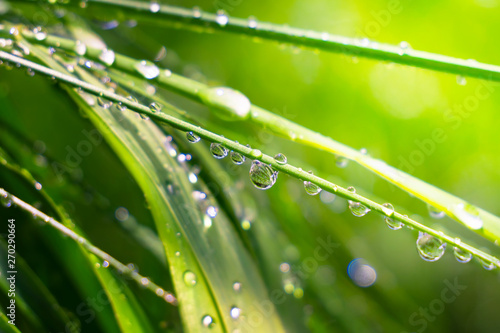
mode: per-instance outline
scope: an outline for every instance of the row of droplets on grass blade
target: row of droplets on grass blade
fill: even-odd
[[[92,86],[82,81],[66,78],[64,74],[58,73],[22,59],[16,58],[3,52],[0,56],[6,60],[12,60],[20,66],[24,66],[71,84],[93,94],[122,104],[123,110],[125,105],[142,114],[153,117],[157,120],[166,122],[179,129],[191,132],[197,136],[202,136],[206,139],[214,141],[212,145],[212,152],[222,158],[227,156],[228,150],[227,146],[237,153],[255,159],[251,169],[251,175],[258,187],[269,188],[276,182],[277,172],[272,168],[281,168],[285,172],[304,180],[308,193],[319,192],[318,188],[323,184],[333,192],[337,192],[351,201],[350,206],[360,215],[363,210],[369,211],[369,206],[393,219],[405,221],[421,231],[427,232],[428,237],[423,233],[417,243],[420,248],[424,248],[423,253],[427,252],[425,244],[435,244],[444,253],[444,240],[461,250],[473,253],[486,263],[488,267],[500,266],[498,259],[434,230],[426,227],[417,222],[410,219],[406,216],[401,216],[390,210],[356,194],[353,188],[345,190],[320,178],[304,172],[299,168],[286,168],[276,160],[272,159],[276,164],[269,163],[270,157],[263,155],[261,151],[243,146],[203,129],[162,113],[158,109],[157,105],[146,107],[137,103],[134,99],[128,99]],[[435,255],[430,255],[431,259],[437,260]]]

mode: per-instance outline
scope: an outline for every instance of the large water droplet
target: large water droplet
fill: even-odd
[[[369,211],[370,213],[370,209],[359,202],[351,201],[353,200],[348,200],[349,208],[352,214],[357,217],[361,217],[365,216]],[[356,193],[356,191],[354,187],[351,186],[346,189],[352,193]]]
[[[236,319],[235,320],[239,318],[241,313],[241,309],[235,306],[233,306],[230,311],[230,315],[232,319]]]
[[[222,159],[226,157],[228,153],[228,149],[218,143],[211,143],[210,148],[210,150],[213,156],[217,159]]]
[[[454,215],[463,223],[471,229],[476,230],[483,228],[483,221],[479,214],[479,210],[475,207],[469,204],[459,203],[451,209]]]
[[[98,58],[104,63],[109,66],[110,66],[114,63],[115,59],[115,55],[114,51],[110,50],[105,48],[105,49],[102,50]]]
[[[387,215],[383,217],[388,227],[393,230],[398,230],[402,228],[404,224],[400,221],[396,220],[392,217],[394,213],[394,208],[392,204],[388,203],[385,203],[381,206],[383,206],[383,212]]]
[[[45,29],[41,27],[37,27],[33,29],[33,32],[36,40],[41,41],[45,40],[47,37],[47,33]]]
[[[77,40],[75,44],[75,48],[74,49],[76,54],[81,56],[85,55],[87,51],[86,44],[85,44],[79,40]]]
[[[303,182],[306,193],[310,195],[315,195],[319,194],[322,190],[319,186],[309,181],[305,181]],[[313,172],[309,171],[310,174],[313,174],[311,173]]]
[[[212,317],[208,315],[206,315],[202,317],[202,324],[204,327],[211,328],[215,325]]]
[[[445,252],[446,244],[440,239],[428,234],[423,232],[419,232],[419,236],[416,243],[418,252],[421,257],[426,261],[433,262],[439,260],[443,256]]]
[[[341,168],[345,168],[348,164],[348,160],[349,161],[347,158],[340,156],[336,156],[336,163],[337,167]]]
[[[160,104],[154,102],[149,105],[149,109],[154,113],[156,113],[160,112],[162,107],[161,106]]]
[[[445,216],[445,212],[438,209],[430,205],[428,205],[428,208],[429,214],[432,218],[439,219],[443,218]]]
[[[198,94],[203,103],[206,105],[220,117],[226,120],[239,120],[247,118],[250,114],[251,104],[249,100],[245,95],[238,91],[227,87],[213,87],[211,88],[201,89]]]
[[[159,12],[160,8],[160,4],[156,1],[151,1],[150,6],[149,8],[152,13],[155,13]]]
[[[495,263],[486,260],[480,259],[479,260],[483,268],[489,271],[494,269],[495,267]]]
[[[245,162],[246,158],[246,157],[237,152],[233,151],[231,151],[231,160],[232,160],[234,164],[239,165],[243,164]]]
[[[454,255],[457,261],[462,263],[466,263],[470,262],[472,258],[472,254],[469,252],[461,249],[457,247],[454,247]]]
[[[271,188],[275,183],[277,179],[278,173],[277,171],[274,171],[270,165],[263,163],[257,160],[254,160],[250,169],[250,179],[256,188],[264,190]]]
[[[220,26],[224,26],[228,24],[229,19],[227,15],[224,10],[218,10],[216,14],[216,21]]]
[[[187,140],[192,143],[196,143],[200,141],[201,138],[197,135],[191,131],[186,133]]]
[[[275,155],[274,158],[277,163],[283,165],[287,163],[287,159],[285,155],[281,153],[279,153]]]
[[[255,17],[254,16],[250,16],[248,19],[248,27],[252,29],[258,28],[257,27],[257,21]]]
[[[160,69],[153,63],[149,61],[143,60],[135,64],[135,68],[144,78],[149,79],[153,79],[157,77],[160,73]]]
[[[207,215],[212,218],[215,218],[217,215],[218,211],[216,207],[214,206],[209,206],[206,211]]]
[[[197,283],[197,279],[196,274],[188,270],[184,272],[183,277],[184,283],[188,286],[195,286]]]

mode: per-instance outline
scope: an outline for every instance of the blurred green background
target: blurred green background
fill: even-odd
[[[175,72],[209,84],[230,86],[246,94],[253,103],[357,149],[366,148],[371,155],[399,168],[413,153],[424,157],[405,171],[499,216],[500,157],[498,127],[499,122],[500,84],[487,82],[489,95],[472,108],[466,101],[486,84],[480,80],[436,72],[363,58],[307,49],[223,33],[210,34],[181,30],[140,22],[134,28],[123,24],[112,30],[101,29],[102,24],[94,22],[94,28],[115,51],[134,57],[153,60],[163,46],[167,54],[159,63]],[[486,271],[476,262],[461,264],[454,259],[450,246],[442,259],[433,263],[423,261],[415,250],[416,233],[407,229],[389,231],[380,215],[373,213],[359,219],[350,214],[345,199],[307,196],[300,181],[280,174],[276,186],[265,192],[254,189],[248,178],[248,163],[237,169],[224,159],[222,163],[239,188],[255,196],[260,208],[254,208],[249,237],[264,214],[288,245],[278,255],[283,262],[298,265],[312,253],[314,237],[306,238],[303,234],[331,236],[341,249],[324,267],[303,280],[305,312],[324,310],[307,308],[309,280],[321,279],[326,295],[338,295],[322,301],[338,312],[347,311],[360,320],[368,316],[373,319],[373,331],[392,331],[383,324],[391,320],[408,332],[496,332],[500,326],[500,276],[498,271]],[[396,44],[406,40],[415,49],[500,65],[497,55],[500,47],[495,41],[500,27],[500,2],[495,0],[423,1],[328,1],[324,0],[259,2],[245,0],[195,1],[181,0],[167,3],[187,7],[197,6],[210,12],[222,8],[235,17],[255,16],[259,20]],[[124,207],[142,224],[153,227],[142,193],[111,150],[103,143],[82,161],[81,170],[74,183],[65,185],[69,195],[60,199],[94,243],[124,262],[133,262],[154,279],[165,281],[169,274],[119,228],[114,213],[118,207]],[[5,127],[14,128],[27,140],[17,153],[26,159],[26,165],[36,176],[48,168],[34,157],[42,142],[46,148],[38,153],[64,160],[67,146],[74,147],[85,138],[80,130],[92,128],[88,120],[81,117],[75,104],[44,77],[30,78],[20,71],[0,70],[0,140],[9,140]],[[344,168],[338,168],[332,155],[274,137],[249,124],[225,122],[209,114],[205,108],[169,92],[162,92],[176,105],[186,110],[210,130],[270,154],[285,153],[290,163],[345,186],[355,186],[358,191],[379,202],[390,202],[414,218],[498,254],[500,250],[446,217],[440,220],[430,218],[425,204],[353,163]],[[23,214],[0,208],[2,218],[16,215],[27,224],[19,227],[19,251],[56,293],[65,294],[57,285],[64,283],[65,274],[51,269],[52,255],[38,252],[40,226],[31,223]],[[411,315],[440,298],[448,280],[467,287],[456,299],[423,323]],[[367,288],[361,288],[348,279],[347,266],[354,258],[363,258],[377,273],[376,283]],[[36,196],[11,174],[2,169],[0,184],[22,198],[36,200]],[[428,142],[436,128],[445,130],[446,138],[442,143],[433,143],[432,152],[424,152],[418,142]],[[162,314],[164,305],[138,290],[142,303],[155,302]],[[71,310],[79,299],[74,290],[63,304]],[[324,326],[336,327],[338,320],[332,316],[332,322]],[[377,315],[386,317],[377,325]],[[351,292],[340,292],[348,284]]]

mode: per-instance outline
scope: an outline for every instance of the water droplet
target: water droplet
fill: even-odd
[[[306,193],[310,195],[315,195],[319,194],[322,190],[319,186],[309,181],[305,181],[303,182]]]
[[[82,56],[86,54],[87,50],[86,45],[82,42],[79,40],[77,40],[75,44],[75,48],[74,49],[76,54],[80,56]]]
[[[137,63],[136,62],[135,68],[144,78],[149,79],[153,79],[157,77],[160,73],[160,71],[158,67],[153,63],[149,61],[143,60]]]
[[[278,172],[273,170],[271,166],[261,162],[257,160],[254,160],[250,169],[250,179],[254,186],[259,189],[264,190],[271,188],[275,183],[277,179]]]
[[[241,222],[241,226],[243,230],[249,230],[251,227],[251,222],[247,220],[245,220]]]
[[[215,325],[212,317],[208,315],[206,315],[202,317],[202,324],[204,327],[211,328]]]
[[[258,28],[257,27],[257,21],[255,17],[254,16],[250,16],[248,19],[248,27],[252,29]]]
[[[218,211],[216,207],[214,206],[209,206],[206,211],[206,213],[209,217],[214,218],[217,216]]]
[[[445,212],[438,209],[430,205],[428,205],[428,208],[429,214],[432,218],[439,219],[443,218],[445,216]]]
[[[359,202],[348,200],[349,208],[353,215],[357,217],[361,217],[365,216],[369,211],[370,213],[370,209]],[[347,188],[347,190],[353,193],[357,193],[354,187],[351,186]]]
[[[195,175],[197,174],[195,174],[191,172],[191,174],[190,172],[188,178],[190,182],[190,183],[194,184],[197,183],[198,179],[199,178]]]
[[[368,153],[367,149],[366,148],[362,148],[361,147],[360,152],[362,155],[367,155]]]
[[[197,279],[196,274],[188,270],[184,272],[183,277],[184,283],[188,286],[195,286],[197,283]]]
[[[229,87],[214,87],[210,88],[201,89],[198,93],[201,100],[206,105],[218,116],[226,120],[241,120],[247,118],[250,114],[251,104],[248,98],[242,93]]]
[[[258,149],[252,149],[250,153],[250,155],[254,158],[258,158],[262,157],[262,152]]]
[[[157,288],[155,292],[157,295],[157,296],[162,297],[164,296],[165,291],[161,288]]]
[[[1,202],[3,206],[8,208],[12,206],[12,196],[10,194],[6,193],[7,194],[2,195],[0,199]]]
[[[151,1],[150,6],[149,8],[152,13],[155,13],[159,12],[160,8],[160,4],[156,1]]]
[[[216,14],[216,21],[219,25],[223,27],[224,26],[228,24],[229,19],[227,15],[224,10],[218,10]]]
[[[470,262],[472,258],[472,254],[470,252],[463,250],[462,249],[458,247],[454,247],[454,254],[457,261],[462,263],[466,263]]]
[[[41,190],[42,188],[42,184],[38,182],[36,182],[35,185],[34,184],[36,190]]]
[[[176,251],[175,254],[176,257],[180,257],[181,253],[180,251]]]
[[[239,282],[234,282],[232,286],[232,287],[235,292],[239,292],[241,289],[241,283]]]
[[[279,164],[284,165],[287,163],[287,159],[285,155],[281,153],[279,153],[274,156],[275,161]]]
[[[147,286],[149,283],[150,282],[148,278],[144,277],[141,279],[141,283],[143,286]]]
[[[111,102],[106,100],[101,97],[98,97],[97,100],[98,105],[103,108],[106,109],[110,108],[112,104]]]
[[[348,164],[349,160],[347,158],[340,156],[336,156],[336,166],[340,168],[345,168]]]
[[[416,243],[418,252],[421,257],[426,261],[433,262],[439,260],[443,256],[445,252],[446,244],[440,239],[428,234],[423,232],[419,232],[419,236]]]
[[[106,268],[110,266],[108,265],[110,265],[108,260],[104,260],[102,264],[102,267]]]
[[[399,45],[399,52],[398,50],[399,55],[403,55],[407,53],[410,48],[411,48],[409,43],[405,41],[401,41]]]
[[[236,319],[235,320],[239,318],[241,313],[241,309],[235,306],[233,306],[230,311],[230,315],[232,319]]]
[[[383,217],[388,227],[393,230],[398,230],[402,228],[403,227],[403,223],[391,217],[394,213],[394,208],[392,204],[388,203],[385,203],[381,206],[383,206],[382,211],[387,215]]]
[[[228,149],[218,143],[211,143],[210,148],[210,150],[213,156],[217,159],[222,159],[226,157],[228,153]]]
[[[475,207],[469,204],[459,203],[451,209],[454,215],[463,223],[471,229],[476,230],[483,228],[483,221],[479,214],[479,210]]]
[[[495,268],[495,264],[492,262],[486,260],[480,259],[479,260],[483,268],[489,271],[493,270]]]
[[[156,113],[160,112],[162,108],[160,104],[154,102],[149,105],[149,109],[154,113]]]
[[[187,140],[191,143],[195,143],[199,142],[201,138],[197,135],[191,131],[186,133]]]
[[[459,74],[456,78],[456,81],[458,85],[465,86],[467,83],[467,81],[465,77],[460,75]]]
[[[45,40],[47,37],[47,33],[45,29],[41,27],[37,27],[33,29],[33,32],[36,40],[41,41]]]
[[[115,59],[115,55],[114,51],[110,50],[105,48],[105,49],[102,50],[98,58],[104,63],[109,66],[110,66],[114,63]]]
[[[233,151],[231,151],[231,160],[232,160],[234,164],[239,165],[243,164],[245,162],[246,158],[246,157],[237,152]]]
[[[372,286],[376,281],[377,277],[377,273],[375,269],[371,266],[366,263],[362,258],[358,258],[351,261],[348,266],[347,271],[348,275],[357,286],[365,288]]]
[[[325,32],[321,33],[321,40],[326,41],[328,41],[330,37],[329,33]]]
[[[197,19],[201,18],[202,14],[202,13],[199,7],[195,6],[195,8],[194,6],[192,10],[193,12],[193,17]]]

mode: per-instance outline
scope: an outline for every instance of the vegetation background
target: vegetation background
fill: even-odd
[[[163,45],[167,54],[158,64],[206,84],[230,86],[244,93],[253,103],[355,148],[366,148],[371,155],[499,216],[500,157],[498,132],[500,96],[500,84],[375,60],[301,48],[224,33],[200,33],[141,21],[133,28],[124,23],[113,29],[103,29],[103,22],[88,22],[113,50],[139,59],[154,59]],[[236,169],[228,159],[217,162],[226,171],[215,178],[230,176],[246,210],[252,226],[248,231],[235,224],[234,228],[255,257],[269,290],[278,283],[286,284],[289,277],[280,271],[279,263],[288,263],[296,269],[313,253],[319,238],[331,237],[337,247],[334,253],[313,272],[293,279],[296,288],[303,289],[303,294],[287,295],[286,307],[277,306],[287,331],[342,331],[495,332],[500,326],[500,276],[498,271],[486,271],[476,262],[461,265],[454,259],[450,246],[442,259],[433,263],[423,261],[415,251],[416,232],[406,229],[395,231],[388,229],[380,215],[371,213],[360,219],[351,214],[344,199],[307,195],[300,181],[280,173],[275,187],[264,192],[254,188],[248,177],[249,162]],[[495,42],[500,26],[500,2],[493,0],[467,0],[428,2],[406,1],[340,1],[308,0],[260,2],[245,0],[195,1],[181,0],[167,3],[184,7],[198,6],[210,13],[222,8],[235,17],[255,16],[259,20],[396,44],[406,40],[415,49],[498,65],[499,45]],[[94,244],[125,263],[134,263],[151,280],[173,290],[167,268],[122,228],[114,213],[123,206],[138,223],[154,230],[154,222],[137,183],[107,144],[98,144],[80,164],[81,177],[62,186],[42,183],[50,195],[67,209],[73,221]],[[0,69],[0,144],[3,149],[18,147],[14,153],[18,162],[42,180],[50,171],[40,159],[41,155],[64,161],[68,147],[75,147],[86,138],[81,130],[93,128],[66,92],[39,75],[31,78],[19,70]],[[353,163],[338,169],[334,156],[273,136],[246,122],[227,122],[212,115],[206,108],[170,92],[162,92],[171,103],[185,110],[206,128],[269,154],[284,153],[290,163],[345,186],[351,186],[379,202],[390,202],[416,219],[440,229],[498,253],[498,248],[448,219],[431,219],[424,203]],[[77,306],[89,297],[79,292],[73,276],[59,258],[67,255],[52,248],[43,234],[49,231],[19,210],[0,208],[1,218],[17,218],[17,251],[83,332],[107,331],[100,324],[76,313]],[[154,331],[182,331],[177,309],[128,281]],[[27,183],[3,167],[0,176],[0,186],[32,204],[42,200]],[[347,267],[354,258],[362,258],[377,272],[377,280],[371,287],[360,288],[348,276]],[[435,306],[448,282],[456,281],[467,288],[455,299],[421,322],[420,309]],[[475,106],[467,105],[467,97],[486,87],[490,94]],[[446,132],[441,143],[432,139],[435,128]],[[41,316],[45,310],[35,301],[30,306]],[[23,332],[35,332],[31,326],[18,322]],[[269,271],[264,270],[266,258],[275,263]],[[0,302],[5,309],[6,294],[0,295]],[[26,292],[34,301],[37,289]],[[185,154],[192,148],[179,142]],[[342,323],[348,317],[352,324]]]

